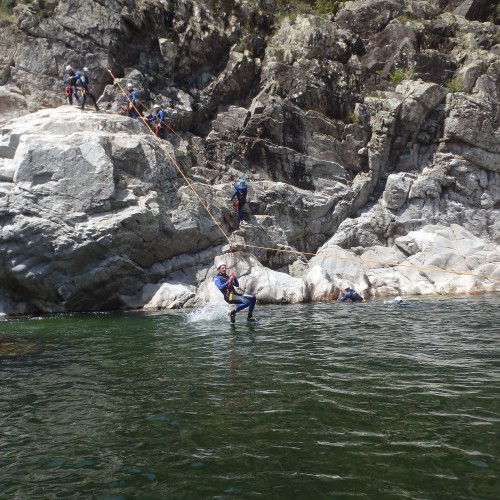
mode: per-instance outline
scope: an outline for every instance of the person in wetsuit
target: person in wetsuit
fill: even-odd
[[[234,184],[234,190],[230,198],[230,201],[237,200],[237,211],[240,225],[244,225],[247,223],[244,219],[244,215],[242,210],[244,205],[246,204],[247,194],[248,190],[245,179],[241,179],[238,184]]]
[[[354,290],[349,287],[348,287],[343,291],[345,292],[343,296],[337,299],[338,301],[343,302],[349,299],[353,302],[362,302],[364,299],[361,295]]]
[[[215,284],[224,296],[224,300],[228,303],[237,305],[230,311],[230,319],[232,323],[235,323],[235,319],[236,313],[248,307],[247,321],[252,322],[257,321],[253,317],[253,312],[256,301],[256,296],[249,294],[240,294],[235,291],[235,287],[239,287],[239,283],[238,280],[234,274],[228,276],[226,270],[226,264],[222,262],[217,265],[218,274],[213,278]]]

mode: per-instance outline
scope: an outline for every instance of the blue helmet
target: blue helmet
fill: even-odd
[[[241,179],[240,182],[240,184],[245,184],[246,182],[246,180],[245,179]]]

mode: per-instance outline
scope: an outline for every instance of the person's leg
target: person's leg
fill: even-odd
[[[253,314],[253,312],[256,302],[256,297],[250,294],[244,294],[243,297],[244,298],[249,301],[248,318],[251,318]]]
[[[250,300],[247,299],[248,295],[238,295],[233,293],[233,299],[231,303],[236,304],[235,311],[236,312],[238,312],[250,306]]]
[[[243,221],[244,219],[243,207],[245,204],[245,202],[240,201],[238,204],[238,216],[240,221]]]
[[[82,111],[83,111],[85,107],[86,99],[87,95],[85,94],[84,93],[82,100],[81,107]]]
[[[72,87],[72,90],[75,97],[76,101],[78,105],[81,105],[81,101],[79,96],[78,93],[78,89],[76,87]]]
[[[97,105],[96,99],[94,95],[95,94],[89,93],[89,95],[91,98],[93,102],[95,110],[98,111],[99,109]]]
[[[236,306],[231,310],[230,315],[230,319],[232,323],[235,323],[235,317],[237,312],[249,306],[249,301],[242,296],[233,292],[233,293],[229,295],[225,295],[224,300],[228,303]]]

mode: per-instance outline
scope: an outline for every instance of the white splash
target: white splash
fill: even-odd
[[[229,310],[226,306],[217,304],[207,304],[201,308],[193,310],[186,314],[186,321],[189,323],[203,321],[213,321],[228,320],[228,314]]]

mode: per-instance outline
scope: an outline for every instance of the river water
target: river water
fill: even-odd
[[[257,307],[258,325],[247,324],[241,312],[235,325],[229,323],[222,308],[208,308],[191,312],[66,315],[0,320],[0,499],[131,499],[328,498],[497,499],[500,488],[500,296],[418,299],[412,307],[389,306],[377,299],[363,304],[327,304]]]

